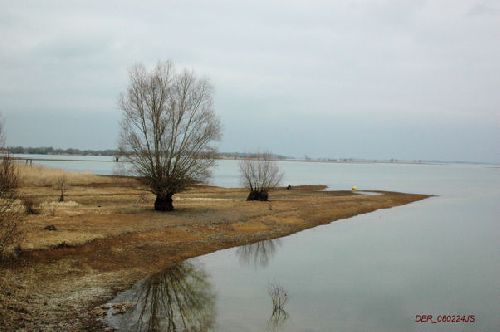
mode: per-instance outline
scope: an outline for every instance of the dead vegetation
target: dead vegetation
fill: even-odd
[[[271,299],[272,303],[272,312],[270,317],[268,321],[268,329],[272,331],[278,331],[282,329],[286,320],[288,319],[289,315],[285,309],[285,306],[289,299],[288,294],[285,288],[280,285],[275,283],[271,283],[268,288],[268,293]]]
[[[18,175],[15,163],[9,156],[4,156],[0,162],[0,260],[4,259],[9,256],[14,252],[14,248],[21,240],[23,233],[21,229],[22,215],[22,210],[17,197]]]

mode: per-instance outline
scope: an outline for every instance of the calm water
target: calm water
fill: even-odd
[[[35,161],[32,163],[54,168],[61,168],[72,171],[92,172],[97,174],[108,175],[113,174],[116,164],[110,156],[63,156],[53,155],[19,154],[13,155],[16,157],[32,159],[41,159],[44,161]],[[57,161],[59,160],[69,160],[67,161]]]
[[[123,330],[147,330],[155,327],[169,331],[183,331],[184,324],[192,330],[203,330],[211,326],[218,331],[500,331],[500,168],[487,166],[448,165],[345,164],[281,162],[286,173],[285,184],[305,184],[322,183],[338,189],[347,189],[354,185],[361,189],[384,189],[416,193],[435,194],[439,196],[405,206],[379,211],[307,230],[281,239],[220,251],[189,260],[139,283],[133,288],[119,295],[113,302],[132,301],[138,304],[125,315],[109,315],[109,322]],[[239,186],[237,161],[221,161],[215,171],[213,183],[225,186]],[[416,314],[451,314],[475,315],[475,324],[451,323],[415,323]],[[58,163],[57,167],[94,171],[106,174],[112,173],[113,162],[87,162],[84,167],[76,166],[77,162]],[[273,310],[269,288],[285,291],[288,300],[280,310]]]

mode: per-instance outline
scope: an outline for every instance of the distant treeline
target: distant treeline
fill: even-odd
[[[118,150],[81,150],[73,148],[64,149],[49,147],[29,147],[17,146],[13,146],[6,149],[11,153],[16,154],[29,154],[52,155],[70,155],[93,156],[113,156],[117,154]]]
[[[220,159],[235,159],[254,158],[256,157],[260,154],[255,153],[251,153],[231,152],[219,152],[218,154]],[[271,154],[272,158],[272,159],[279,160],[284,160],[295,159],[292,157],[274,154]]]
[[[91,156],[116,156],[120,155],[119,151],[110,149],[106,150],[82,150],[73,148],[63,149],[51,147],[30,147],[16,146],[12,146],[7,148],[8,151],[13,154],[27,154],[50,155],[68,155]],[[258,154],[252,153],[228,152],[220,152],[218,155],[219,158],[224,159],[236,159],[251,158],[256,156]],[[279,160],[292,159],[291,157],[272,154],[273,158]]]

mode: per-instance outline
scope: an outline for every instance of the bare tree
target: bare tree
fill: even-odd
[[[278,186],[283,178],[283,174],[278,165],[277,162],[272,159],[272,154],[267,152],[265,153],[259,153],[255,158],[240,160],[240,175],[243,186],[251,190],[246,200],[253,200],[268,201],[269,190]]]
[[[56,181],[55,186],[56,190],[60,191],[60,195],[58,201],[60,202],[64,202],[64,196],[69,187],[67,183],[65,175],[63,173]]]
[[[173,210],[172,196],[197,182],[206,180],[210,175],[210,167],[214,165],[215,149],[210,143],[220,138],[220,123],[214,111],[213,102],[213,89],[208,80],[199,78],[191,71],[184,70],[176,74],[173,64],[168,61],[158,63],[153,70],[147,71],[143,65],[136,65],[130,72],[130,83],[126,93],[121,95],[119,105],[123,115],[120,148],[124,156],[132,165],[134,172],[142,178],[156,196],[154,210],[165,211]]]

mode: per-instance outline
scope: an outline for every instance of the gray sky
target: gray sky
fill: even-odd
[[[120,115],[116,100],[127,84],[127,70],[133,63],[142,62],[149,66],[160,60],[172,59],[178,66],[193,68],[199,75],[209,77],[216,88],[216,108],[224,127],[224,136],[219,145],[221,151],[246,151],[269,149],[277,153],[297,156],[459,160],[500,162],[500,1],[451,0],[447,1],[394,0],[338,1],[259,1],[6,1],[0,1],[0,109],[6,122],[7,144],[102,149],[116,147]]]

